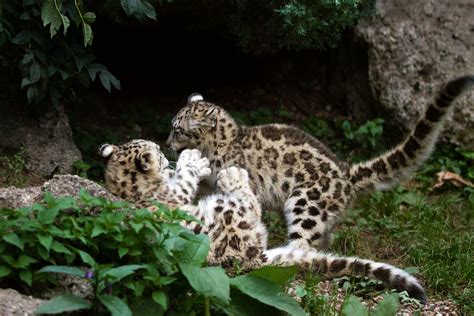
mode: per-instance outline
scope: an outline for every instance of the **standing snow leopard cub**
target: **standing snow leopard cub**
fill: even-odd
[[[253,190],[264,207],[283,209],[288,225],[288,235],[291,245],[302,248],[312,246],[322,250],[329,247],[333,226],[360,192],[372,189],[386,189],[411,175],[426,159],[434,147],[444,121],[453,108],[454,100],[474,83],[474,76],[465,76],[449,82],[441,91],[405,140],[394,148],[371,160],[355,164],[339,161],[331,151],[315,138],[294,127],[281,124],[273,124],[250,127],[238,125],[234,119],[222,108],[214,104],[204,101],[202,96],[198,94],[192,95],[188,100],[188,105],[181,109],[172,120],[172,130],[166,144],[177,151],[187,148],[197,148],[210,160],[212,172],[210,180],[214,181],[219,170],[234,165],[248,170]]]
[[[154,210],[150,199],[158,200],[172,208],[181,208],[200,220],[202,224],[182,223],[195,232],[208,234],[210,241],[210,250],[206,261],[212,265],[225,265],[235,260],[240,262],[240,266],[247,269],[256,268],[267,265],[296,265],[302,270],[308,269],[329,278],[347,275],[360,275],[379,280],[386,286],[401,291],[407,291],[409,295],[425,303],[426,295],[423,288],[414,277],[402,270],[388,264],[360,258],[339,256],[308,249],[304,250],[288,246],[267,250],[267,233],[261,219],[261,210],[256,197],[251,190],[247,171],[236,167],[230,167],[218,172],[217,186],[221,193],[217,193],[200,200],[196,206],[191,203],[197,190],[198,182],[210,173],[208,160],[201,157],[199,150],[184,150],[178,159],[176,171],[168,168],[168,161],[161,152],[158,145],[150,141],[140,140],[133,140],[120,146],[104,144],[99,151],[106,160],[106,168],[105,175],[107,186],[111,192],[135,204]]]

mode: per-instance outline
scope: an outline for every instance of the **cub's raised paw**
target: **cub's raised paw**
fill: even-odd
[[[230,193],[238,191],[249,190],[249,179],[248,172],[244,169],[236,167],[230,167],[220,171],[217,176],[217,185],[218,189],[225,193]]]
[[[177,169],[179,170],[183,168],[187,168],[191,170],[197,174],[195,175],[201,178],[207,177],[211,174],[211,170],[209,167],[209,161],[207,158],[203,157],[200,151],[196,149],[185,149],[181,154],[177,162]]]
[[[197,149],[185,149],[179,156],[177,163],[177,165],[178,167],[182,165],[184,166],[190,162],[196,161],[200,159],[202,155],[200,151]]]

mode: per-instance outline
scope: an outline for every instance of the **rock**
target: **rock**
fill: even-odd
[[[397,124],[408,130],[413,125],[442,83],[459,76],[474,72],[474,2],[467,0],[424,0],[418,1],[396,0],[376,0],[376,15],[360,21],[356,27],[356,35],[367,44],[369,52],[369,84],[375,99],[379,101],[382,112],[393,113],[393,118]],[[449,121],[442,135],[452,141],[461,143],[470,148],[474,148],[474,93],[470,92],[459,100],[453,117]]]
[[[36,203],[41,202],[45,191],[51,192],[53,196],[57,197],[68,196],[74,196],[78,194],[81,188],[83,188],[95,196],[100,196],[115,201],[121,200],[108,192],[105,188],[94,182],[75,175],[56,175],[50,180],[46,182],[41,186],[24,188],[23,189],[12,187],[0,189],[0,207],[4,207],[15,208],[22,207]]]
[[[20,316],[29,315],[35,315],[35,310],[44,300],[34,298],[30,296],[23,295],[15,290],[11,289],[0,289],[0,315],[11,316],[16,315]]]
[[[67,116],[63,107],[44,109],[36,105],[26,105],[24,99],[19,95],[19,89],[11,84],[12,79],[8,80],[6,73],[0,73],[0,90],[6,91],[5,95],[0,95],[0,136],[0,155],[16,153],[23,147],[28,171],[41,178],[50,178],[53,174],[68,173],[73,171],[73,162],[82,159],[81,154],[73,142],[72,133]]]

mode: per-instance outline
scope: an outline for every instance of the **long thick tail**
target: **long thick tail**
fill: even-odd
[[[435,99],[434,103],[429,105],[424,114],[408,137],[399,145],[378,157],[371,160],[353,165],[350,169],[350,182],[359,190],[364,190],[373,188],[378,189],[387,189],[402,180],[410,176],[427,158],[433,149],[447,116],[451,112],[454,105],[453,101],[465,91],[474,85],[474,76],[470,75],[455,79],[447,83]]]
[[[402,270],[391,265],[370,260],[353,257],[346,257],[323,253],[315,250],[307,250],[299,249],[288,246],[264,251],[265,265],[276,265],[285,266],[296,265],[304,269],[309,269],[330,278],[349,275],[358,276],[364,276],[381,281],[385,287],[396,289],[398,292],[405,291],[412,297],[417,299],[424,305],[427,301],[427,297],[423,288],[413,276]]]

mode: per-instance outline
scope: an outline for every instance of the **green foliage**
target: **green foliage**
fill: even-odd
[[[397,293],[393,293],[385,296],[383,300],[375,307],[373,311],[369,311],[360,301],[356,296],[350,295],[345,301],[341,309],[340,315],[347,316],[366,316],[370,315],[379,316],[383,316],[396,315],[397,310],[399,305],[399,297]]]
[[[25,186],[26,178],[24,174],[27,169],[25,158],[25,153],[23,148],[18,151],[18,152],[11,156],[6,156],[0,157],[0,182],[6,186],[12,186],[21,187]]]
[[[355,141],[364,147],[365,149],[370,150],[377,149],[377,147],[380,143],[380,139],[383,132],[383,128],[384,120],[380,118],[375,119],[367,121],[366,123],[360,126],[356,129],[352,126],[350,122],[346,120],[342,122],[342,127],[345,138],[351,141]]]
[[[11,66],[17,66],[22,78],[21,89],[25,89],[28,103],[50,102],[56,105],[65,97],[73,97],[75,93],[74,88],[79,84],[86,86],[98,79],[106,90],[110,92],[112,88],[120,89],[120,83],[102,64],[95,62],[95,57],[91,51],[90,47],[93,41],[93,34],[92,25],[96,18],[95,13],[88,10],[88,1],[76,0],[13,0],[0,2],[0,46],[1,50],[0,58]],[[123,0],[119,3],[127,14],[140,20],[147,18],[154,19],[156,15],[154,8],[147,0]]]
[[[36,312],[39,314],[56,314],[84,309],[90,309],[92,306],[92,304],[86,300],[77,296],[69,294],[64,294],[57,296],[43,304],[39,306]]]
[[[317,294],[318,285],[321,280],[318,276],[316,276],[309,272],[305,275],[303,284],[298,284],[295,288],[295,292],[296,296],[300,298],[303,307],[306,313],[313,315],[334,315],[337,313],[336,302],[337,293],[337,289],[334,287],[333,295],[321,295]]]
[[[472,291],[472,285],[470,281],[474,276],[474,269],[472,265],[472,243],[474,239],[473,212],[472,204],[462,196],[462,192],[445,192],[436,196],[426,196],[420,189],[399,187],[389,192],[376,192],[364,198],[350,211],[342,226],[336,233],[334,248],[349,255],[354,254],[364,257],[374,257],[380,256],[379,249],[384,249],[392,254],[399,254],[403,259],[405,265],[420,267],[419,271],[426,285],[435,296],[448,295],[464,305],[466,309],[472,308],[472,301],[469,296]],[[356,292],[365,290],[356,283],[355,288]],[[360,222],[361,217],[364,222]]]
[[[341,37],[343,30],[355,24],[358,19],[370,12],[373,1],[367,0],[348,0],[334,1],[320,0],[316,1],[304,0],[278,1],[259,0],[244,2],[240,10],[231,17],[231,30],[239,39],[240,44],[244,50],[256,53],[268,53],[283,49],[324,49],[336,46]]]
[[[92,309],[91,314],[97,314],[107,310],[113,315],[128,315],[145,310],[158,314],[169,313],[209,313],[210,309],[224,311],[236,308],[237,297],[254,302],[249,311],[274,308],[286,311],[292,315],[302,315],[302,308],[285,294],[282,285],[295,276],[296,268],[276,268],[268,267],[253,272],[249,275],[229,278],[221,267],[203,267],[209,248],[208,236],[194,234],[178,223],[194,218],[179,210],[170,210],[159,204],[157,211],[151,212],[146,209],[132,209],[127,203],[109,201],[81,191],[78,200],[72,197],[54,198],[47,192],[44,197],[44,203],[16,210],[4,208],[0,210],[0,275],[4,284],[14,285],[28,291],[36,287],[50,286],[55,274],[60,273],[88,279],[94,290],[95,299],[93,303],[73,295],[63,294],[48,301],[39,307],[38,311],[47,314]]]

